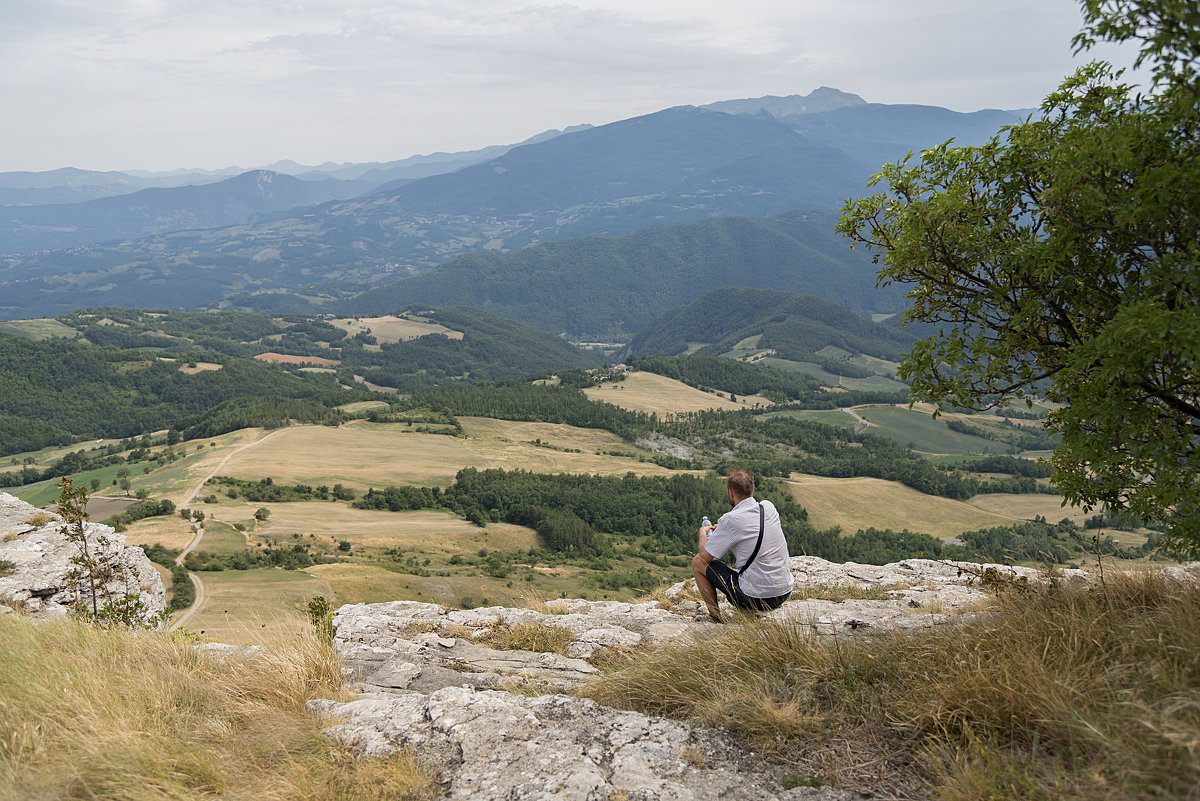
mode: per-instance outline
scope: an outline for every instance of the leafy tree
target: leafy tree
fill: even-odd
[[[1106,505],[1168,524],[1164,544],[1180,555],[1200,555],[1200,133],[1200,17],[1193,3],[1179,0],[1083,0],[1085,27],[1074,42],[1082,50],[1099,40],[1140,42],[1138,64],[1152,67],[1154,88],[1145,95],[1121,81],[1122,73],[1099,61],[1081,68],[1044,101],[1040,115],[1008,128],[980,148],[952,148],[947,144],[884,168],[872,181],[887,190],[847,204],[838,230],[875,250],[880,283],[913,283],[907,320],[932,324],[937,334],[916,344],[899,371],[920,398],[978,407],[1039,394],[1065,406],[1049,415],[1047,425],[1063,435],[1054,457],[1054,484],[1070,499],[1087,507]]]

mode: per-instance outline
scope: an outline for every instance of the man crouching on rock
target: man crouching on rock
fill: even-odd
[[[754,500],[755,483],[749,472],[739,469],[731,472],[726,480],[728,498],[733,509],[720,517],[715,526],[702,526],[698,533],[698,552],[692,563],[696,583],[712,622],[721,622],[716,592],[718,588],[735,608],[762,612],[777,608],[787,600],[794,586],[787,547],[778,511],[771,502]],[[717,560],[731,551],[738,566],[736,570]]]

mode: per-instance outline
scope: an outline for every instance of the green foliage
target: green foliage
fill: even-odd
[[[269,429],[282,427],[294,422],[330,425],[339,425],[345,418],[341,413],[318,402],[274,396],[238,397],[227,401],[190,420],[181,421],[184,439],[195,439],[215,436],[244,428],[257,427]]]
[[[195,602],[196,590],[187,570],[183,565],[170,564],[172,580],[171,596],[168,605],[168,611],[177,611],[189,608]]]
[[[176,511],[174,503],[168,499],[157,501],[148,499],[127,508],[122,512],[103,521],[112,526],[126,526],[134,521],[153,516],[173,515]]]
[[[773,218],[727,217],[649,228],[622,237],[591,237],[539,244],[505,254],[485,251],[460,256],[421,274],[369,291],[350,303],[355,310],[381,313],[415,302],[482,306],[545,331],[566,332],[574,338],[594,337],[623,338],[650,324],[668,309],[687,304],[716,287],[731,284],[775,288],[801,288],[804,292],[834,299],[862,312],[873,311],[881,303],[898,310],[896,290],[879,294],[871,285],[867,260],[846,250],[830,232],[830,216],[820,213],[791,213]]]
[[[318,640],[325,643],[332,643],[334,635],[334,630],[332,622],[332,608],[328,600],[323,596],[316,596],[309,601],[306,607],[308,617],[316,633]]]
[[[917,163],[886,164],[875,180],[887,190],[847,204],[839,230],[877,250],[882,282],[914,283],[907,318],[937,325],[939,334],[916,344],[900,371],[919,397],[966,406],[1037,394],[1063,405],[1048,416],[1050,427],[1063,435],[1054,457],[1054,482],[1067,498],[1087,508],[1103,504],[1169,523],[1164,545],[1181,555],[1200,555],[1200,180],[1200,21],[1193,4],[1166,0],[1085,1],[1086,28],[1075,42],[1084,49],[1099,40],[1135,40],[1155,79],[1155,92],[1139,94],[1105,63],[1093,63],[1078,70],[1044,101],[1040,116],[1013,126],[980,148],[939,147],[922,154]]]
[[[79,551],[69,559],[71,566],[67,574],[68,587],[78,593],[74,612],[94,623],[106,626],[118,625],[135,628],[156,628],[160,622],[160,616],[149,614],[147,604],[142,600],[136,574],[120,560],[109,538],[101,532],[87,527],[87,492],[81,487],[75,487],[68,476],[59,481],[60,494],[57,506],[64,523],[59,530]]]
[[[197,571],[245,570],[261,567],[279,567],[286,570],[297,570],[317,564],[317,560],[305,544],[296,544],[290,547],[268,547],[256,550],[245,550],[234,553],[216,553],[200,550],[189,552],[185,558],[184,565],[188,570]]]
[[[176,361],[164,361],[142,350],[121,350],[58,340],[35,342],[0,333],[0,447],[0,456],[85,439],[137,436],[143,432],[202,423],[200,416],[225,402],[249,396],[270,396],[302,399],[329,407],[367,397],[365,390],[343,390],[328,376],[294,373],[249,359],[227,359],[222,369],[188,375],[179,371]]]

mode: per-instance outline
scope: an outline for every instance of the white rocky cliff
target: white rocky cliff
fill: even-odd
[[[35,619],[65,617],[81,597],[81,590],[72,586],[69,576],[73,565],[71,561],[79,552],[78,546],[66,538],[62,519],[0,491],[0,613],[26,614]],[[99,595],[117,597],[129,592],[137,592],[145,606],[143,618],[153,625],[165,611],[165,592],[161,578],[141,548],[126,545],[124,536],[105,525],[87,522],[84,527],[95,558],[116,565],[126,578],[111,581]]]

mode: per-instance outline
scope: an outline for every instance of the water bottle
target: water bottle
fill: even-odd
[[[706,528],[712,526],[712,524],[708,516],[706,514],[702,519],[701,523],[702,527]]]

